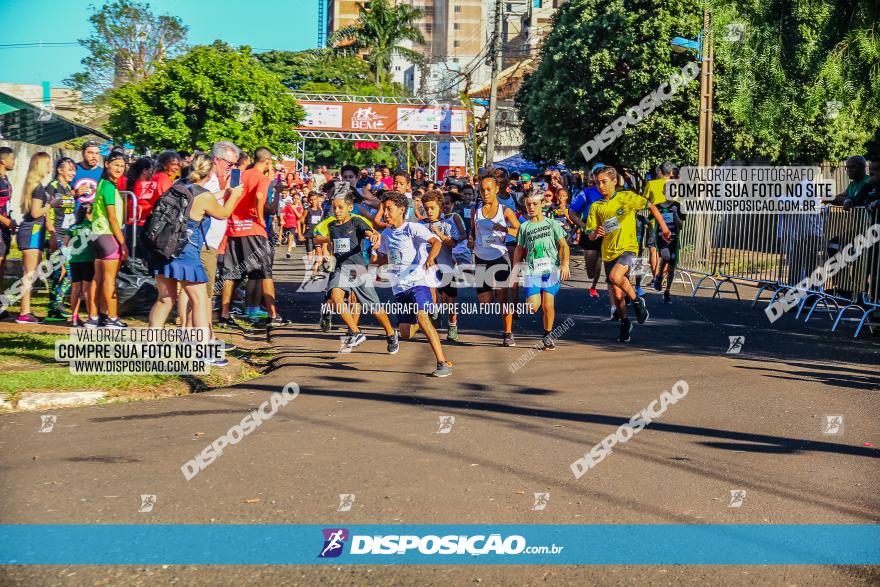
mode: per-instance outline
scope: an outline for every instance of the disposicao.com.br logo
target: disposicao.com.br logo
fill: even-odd
[[[343,528],[323,529],[323,546],[319,558],[339,557],[343,551],[345,543],[350,537],[349,555],[405,555],[410,554],[433,555],[470,555],[474,556],[487,555],[551,554],[560,554],[565,546],[554,545],[528,546],[524,537],[520,535],[510,535],[503,538],[501,534],[479,535],[371,535],[349,535],[348,530]]]

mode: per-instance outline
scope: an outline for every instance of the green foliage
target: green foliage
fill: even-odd
[[[697,0],[571,0],[561,6],[543,46],[541,60],[536,70],[526,78],[516,99],[524,135],[524,156],[535,161],[568,161],[572,165],[584,165],[584,157],[578,149],[676,73],[693,57],[673,54],[668,43],[675,36],[696,37],[702,19]],[[626,129],[623,135],[599,154],[595,159],[608,163],[623,163],[642,168],[669,158],[681,161],[696,159],[698,103],[698,81],[693,81],[664,102],[639,124]]]
[[[400,45],[403,40],[418,44],[424,44],[424,37],[415,22],[424,15],[424,10],[404,4],[392,6],[388,0],[373,0],[368,4],[360,4],[358,19],[355,24],[336,31],[330,38],[330,44],[336,47],[335,52],[347,55],[365,54],[378,85],[382,85],[388,78],[388,71],[393,56],[400,56],[415,64],[423,62],[425,57],[418,52]]]
[[[852,0],[806,0],[795,3],[785,0],[718,0],[713,19],[716,40],[716,136],[724,147],[723,156],[745,159],[764,158],[776,163],[817,162],[826,159],[837,160],[865,150],[873,136],[876,142],[880,128],[880,43],[878,27],[880,5]],[[725,40],[726,25],[732,22],[745,23],[745,38],[739,44]]]
[[[89,53],[81,62],[85,69],[64,81],[67,85],[82,92],[85,98],[92,99],[110,88],[141,81],[153,73],[158,64],[181,51],[189,28],[177,17],[153,14],[148,3],[135,0],[114,0],[106,3],[88,17],[94,29],[89,37],[78,41]]]
[[[212,45],[195,47],[180,57],[167,62],[157,69],[156,73],[143,82],[124,86],[111,93],[111,112],[107,126],[108,131],[118,139],[128,141],[142,148],[157,150],[168,148],[184,150],[208,149],[214,141],[231,140],[243,149],[251,151],[260,146],[267,146],[277,154],[293,154],[298,135],[293,129],[303,118],[304,112],[277,76],[261,65],[246,46],[237,51],[219,41]]]
[[[718,164],[729,158],[768,160],[776,164],[837,160],[851,154],[880,149],[880,3],[851,0],[713,0],[714,69],[713,161]],[[671,52],[669,42],[675,35],[695,39],[702,27],[702,4],[696,0],[572,0],[561,7],[543,46],[540,66],[525,81],[517,99],[525,140],[524,155],[535,160],[564,160],[575,166],[584,162],[578,148],[642,99],[692,57]],[[644,168],[664,159],[693,164],[697,148],[698,85],[696,80],[605,149],[596,159]],[[738,42],[727,33],[729,24],[744,24],[744,37]]]

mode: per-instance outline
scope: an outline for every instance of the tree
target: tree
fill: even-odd
[[[247,151],[265,145],[278,154],[293,154],[298,136],[294,128],[303,118],[304,112],[277,76],[261,65],[246,46],[236,50],[217,40],[213,45],[195,47],[185,54],[161,65],[151,77],[139,83],[126,85],[111,92],[111,112],[106,129],[117,138],[148,149],[207,150],[214,141],[231,140]]]
[[[151,11],[149,4],[135,0],[115,0],[106,3],[88,18],[94,29],[89,37],[78,41],[90,53],[80,61],[85,68],[64,81],[71,87],[81,91],[84,98],[91,99],[111,88],[117,88],[127,83],[137,83],[147,78],[167,58],[172,57],[182,50],[188,29],[178,17],[166,15],[155,16]]]
[[[354,55],[364,52],[373,72],[377,85],[381,86],[387,79],[392,57],[400,56],[414,64],[420,63],[424,58],[421,53],[399,45],[402,41],[410,41],[417,44],[424,44],[425,38],[414,23],[424,15],[424,10],[404,4],[399,4],[392,7],[387,0],[372,0],[372,2],[358,4],[359,13],[357,23],[342,28],[331,35],[330,42],[339,53]]]
[[[794,4],[788,0],[770,0],[762,2],[727,0],[716,3],[716,28],[722,36],[724,27],[733,21],[745,24],[745,37],[741,43],[724,42],[721,38],[716,44],[718,110],[730,141],[728,156],[746,159],[762,157],[778,163],[817,162],[826,159],[837,160],[866,150],[871,142],[880,139],[880,22],[880,4],[854,0],[811,0]]]
[[[588,141],[678,72],[693,58],[672,53],[669,43],[671,38],[691,32],[695,36],[700,27],[701,13],[697,0],[571,0],[560,7],[542,47],[541,61],[535,71],[526,77],[516,99],[524,136],[523,155],[534,161],[567,161],[571,165],[583,165],[585,160],[579,149]],[[624,163],[643,169],[669,158],[680,161],[695,160],[697,143],[698,83],[693,81],[660,105],[639,123],[628,127],[621,137],[604,149],[594,160],[612,164]]]

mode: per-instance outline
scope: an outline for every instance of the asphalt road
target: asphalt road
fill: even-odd
[[[363,319],[369,340],[351,354],[339,354],[339,326],[326,335],[317,329],[319,295],[295,292],[301,272],[292,261],[278,259],[279,300],[295,324],[273,333],[280,353],[270,374],[242,385],[208,393],[149,401],[59,411],[52,433],[39,433],[39,413],[0,415],[0,520],[4,523],[468,524],[687,523],[877,523],[880,518],[880,397],[880,336],[830,333],[827,318],[805,326],[788,316],[771,326],[763,313],[743,301],[686,297],[682,288],[667,306],[656,293],[647,296],[652,319],[635,329],[630,345],[616,343],[617,324],[607,321],[607,301],[587,299],[580,270],[559,295],[557,324],[572,319],[555,352],[539,352],[516,373],[509,367],[539,341],[539,318],[526,316],[516,322],[517,348],[502,348],[497,317],[461,317],[461,342],[445,345],[456,372],[447,380],[427,377],[435,362],[425,339],[402,343],[401,353],[390,357],[373,319]],[[0,583],[22,585],[124,585],[379,584],[383,585],[534,584],[878,584],[877,567],[663,566],[209,567],[202,566],[0,567]],[[188,483],[179,466],[290,381],[300,385],[300,396]],[[578,480],[569,465],[680,379],[687,382],[690,393],[662,417]],[[844,415],[844,426],[840,434],[822,434],[824,415]],[[533,512],[534,492],[550,493],[548,508]],[[153,512],[139,512],[141,494],[157,495]],[[357,496],[351,511],[339,513],[339,493]],[[745,336],[740,354],[728,354],[729,336]],[[742,507],[728,507],[732,489],[747,491]],[[450,433],[438,434],[440,417],[455,416]],[[471,291],[460,301],[475,301]]]

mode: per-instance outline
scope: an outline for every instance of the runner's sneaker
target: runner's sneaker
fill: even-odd
[[[102,328],[106,326],[107,321],[108,317],[106,314],[100,313],[99,312],[98,321],[98,326]]]
[[[321,315],[320,324],[320,328],[322,332],[329,332],[332,327],[332,315],[329,313]]]
[[[656,291],[662,291],[662,276],[663,275],[659,276],[653,280],[653,287],[654,287]]]
[[[400,347],[399,342],[399,333],[395,330],[393,334],[387,337],[387,352],[390,354],[396,354],[399,350]]]
[[[644,291],[640,284],[635,287],[635,291],[638,297],[639,295],[640,297],[644,295]]]
[[[232,329],[240,331],[244,331],[245,330],[242,326],[238,324],[236,320],[230,316],[225,318],[221,316],[218,321],[218,327],[226,329]]]
[[[547,335],[542,338],[543,350],[546,351],[555,351],[556,347],[553,339],[551,335]]]
[[[512,333],[504,333],[503,336],[502,345],[505,347],[516,347],[514,336]]]
[[[19,315],[16,319],[15,322],[19,324],[42,324],[44,321],[36,317],[31,313],[23,315]]]
[[[5,310],[1,310],[3,311],[0,311],[0,320],[4,320],[9,317],[9,312]]]
[[[645,322],[648,319],[649,315],[644,298],[638,297],[633,303],[634,308],[636,315],[638,323],[641,324]]]
[[[359,332],[352,335],[346,342],[346,346],[351,347],[349,348],[354,348],[366,341],[366,336]]]
[[[339,337],[340,341],[344,343],[348,342],[348,340],[355,334],[351,331],[350,327],[345,334]]]
[[[589,291],[589,297],[592,298],[598,298],[599,296],[599,292],[594,288],[590,288]]]
[[[284,318],[280,315],[278,315],[267,322],[272,326],[275,327],[285,326],[290,324],[290,321]]]
[[[633,329],[632,323],[628,320],[624,320],[621,322],[620,333],[618,338],[618,342],[626,343],[630,341],[630,335]]]
[[[289,252],[285,254],[285,256],[288,260],[289,259],[293,256]]]
[[[459,339],[457,324],[450,324],[447,331],[447,340],[452,341],[458,341]]]
[[[56,309],[51,309],[47,314],[46,321],[52,321],[50,322],[61,321],[65,321],[70,317],[61,311]]]
[[[91,317],[84,323],[84,327],[88,329],[100,328],[100,318]]]
[[[437,369],[430,374],[434,377],[446,377],[451,375],[453,371],[451,362],[437,362]]]
[[[619,321],[620,319],[620,315],[619,310],[615,307],[613,307],[609,321]]]
[[[210,342],[217,345],[223,345],[224,351],[227,352],[234,350],[238,347],[234,344],[218,339],[214,339]]]
[[[129,328],[127,324],[123,322],[117,317],[113,319],[108,318],[104,326],[105,328],[112,329],[124,329]]]
[[[671,299],[670,292],[666,291],[665,291],[663,295],[663,297],[664,303],[668,304],[671,303]]]
[[[228,359],[223,358],[221,359],[214,359],[209,361],[209,365],[213,366],[214,367],[223,367],[227,366],[229,363]]]

